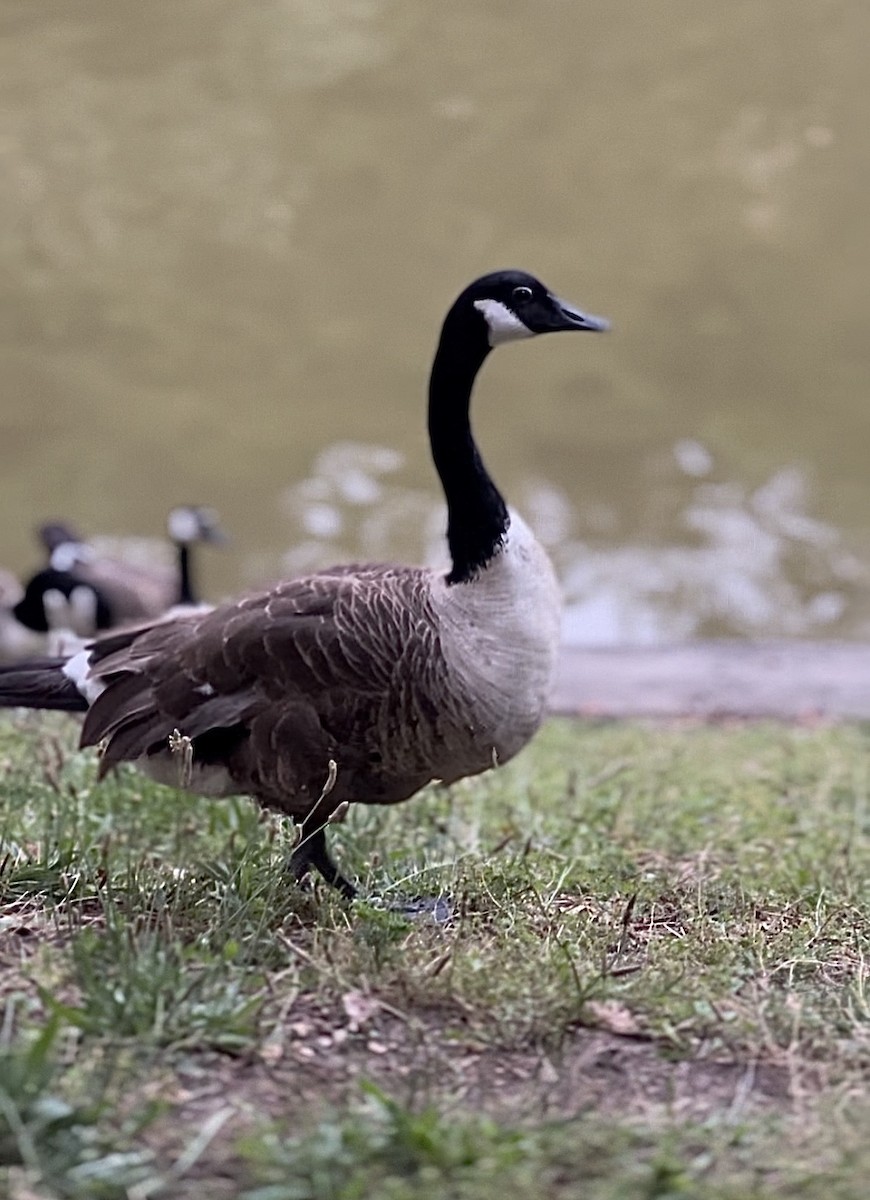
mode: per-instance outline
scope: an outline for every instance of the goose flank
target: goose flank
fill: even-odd
[[[561,600],[549,558],[520,517],[509,510],[481,459],[468,418],[473,383],[490,350],[505,342],[556,331],[601,331],[608,323],[565,304],[530,274],[512,270],[485,275],[464,289],[447,313],[430,373],[428,414],[430,447],[447,503],[447,540],[452,564],[448,574],[402,565],[345,566],[290,580],[211,611],[106,635],[72,658],[47,659],[0,670],[0,704],[86,712],[81,743],[101,746],[100,776],[121,761],[132,761],[154,778],[178,787],[182,770],[169,745],[180,733],[191,740],[192,754],[183,782],[191,791],[212,795],[246,794],[302,824],[301,837],[290,863],[298,879],[311,867],[349,898],[356,890],[339,872],[326,849],[324,823],[343,802],[390,804],[406,800],[433,779],[449,783],[506,762],[528,742],[544,718],[558,644]],[[334,762],[334,786],[325,792]]]

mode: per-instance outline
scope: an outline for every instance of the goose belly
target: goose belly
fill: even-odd
[[[134,761],[137,770],[159,784],[210,798],[224,798],[239,794],[241,790],[226,768],[219,764],[196,762],[195,758],[188,765],[184,762],[182,756],[165,752],[142,756]]]

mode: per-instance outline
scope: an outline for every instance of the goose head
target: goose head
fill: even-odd
[[[476,279],[459,294],[445,317],[429,380],[428,427],[432,457],[442,485],[448,511],[448,542],[453,566],[447,578],[448,585],[475,580],[504,544],[510,521],[508,508],[484,465],[471,431],[469,414],[471,395],[476,376],[491,350],[504,343],[551,332],[600,332],[609,328],[608,322],[563,301],[532,274],[517,270],[499,270]]]
[[[50,555],[59,547],[66,544],[83,544],[85,540],[77,530],[66,522],[61,520],[51,520],[41,524],[36,531],[37,538]]]
[[[507,342],[553,332],[602,332],[609,329],[609,321],[585,312],[561,299],[530,273],[517,270],[502,270],[481,277],[467,287],[454,304],[454,313],[462,315],[467,323],[476,327],[490,349]]]
[[[207,506],[183,505],[172,509],[168,515],[167,526],[170,539],[179,546],[187,546],[197,543],[223,544],[229,539],[220,526],[218,515],[215,510]]]
[[[77,530],[64,521],[53,520],[43,523],[37,530],[37,537],[48,553],[48,560],[51,567],[62,572],[70,571],[78,564],[92,560],[93,550]]]

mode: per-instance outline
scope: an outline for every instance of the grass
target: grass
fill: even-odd
[[[330,832],[336,857],[362,881],[365,898],[348,907],[322,886],[301,892],[285,876],[290,833],[246,801],[212,802],[156,787],[126,769],[97,787],[92,756],[74,752],[75,722],[33,715],[0,723],[0,1194],[12,1197],[243,1197],[247,1200],[489,1198],[500,1188],[563,1200],[644,1200],[655,1197],[863,1200],[870,1163],[865,1134],[870,1066],[870,737],[862,728],[707,727],[553,724],[509,768],[385,811],[361,808]],[[412,913],[419,898],[441,897],[443,921]]]

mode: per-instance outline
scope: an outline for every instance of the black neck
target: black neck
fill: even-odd
[[[177,542],[179,574],[179,588],[177,604],[193,604],[197,603],[195,598],[192,578],[191,555],[189,545]]]
[[[470,328],[452,311],[445,322],[430,376],[428,422],[432,456],[443,487],[448,509],[447,537],[453,567],[447,578],[449,584],[467,582],[486,566],[503,543],[509,522],[506,505],[485,467],[473,438],[469,417],[470,398],[475,378],[489,351],[483,321],[480,329]]]

